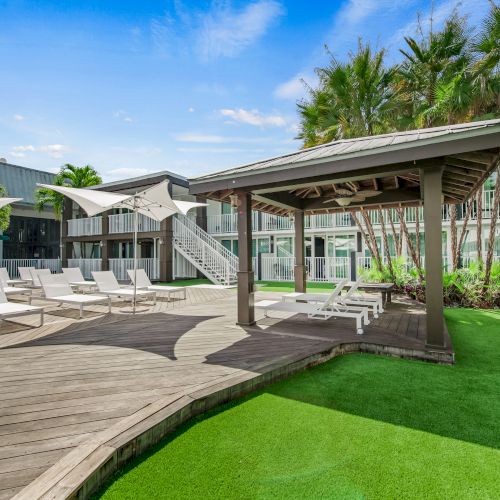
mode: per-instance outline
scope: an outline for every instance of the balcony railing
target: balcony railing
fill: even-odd
[[[109,259],[109,268],[115,275],[118,280],[126,281],[130,281],[127,271],[134,269],[134,259],[130,258],[122,258],[120,259]],[[139,258],[137,268],[140,269],[144,269],[150,280],[158,280],[160,273],[160,266],[159,259],[151,258]]]
[[[77,236],[81,236],[98,235],[102,234],[102,217],[95,217],[75,219],[71,219],[67,221],[68,227],[68,235],[73,237]]]
[[[134,213],[123,213],[125,214],[110,215],[108,216],[109,222],[109,234],[118,233],[130,233],[134,231]],[[154,232],[160,230],[160,223],[157,221],[141,214],[138,215],[138,232]]]
[[[68,260],[68,267],[79,267],[85,279],[89,279],[93,280],[92,271],[101,271],[102,267],[102,259],[82,258],[73,258]]]

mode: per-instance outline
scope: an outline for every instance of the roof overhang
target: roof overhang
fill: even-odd
[[[415,139],[404,141],[412,133],[390,134],[365,139],[382,146],[331,155],[322,155],[323,151],[338,147],[333,143],[279,157],[254,164],[196,178],[190,180],[190,193],[221,201],[229,201],[234,191],[245,191],[253,193],[254,209],[277,213],[298,209],[314,212],[341,210],[355,210],[361,207],[386,207],[408,205],[417,205],[421,203],[420,174],[422,169],[443,168],[443,202],[458,203],[465,201],[481,185],[498,163],[500,155],[500,119],[484,122],[412,132]],[[327,202],[329,196],[333,196],[336,188],[380,189],[381,195],[342,207]],[[342,148],[346,150],[353,149],[362,140],[342,141]],[[439,131],[440,135],[431,136],[434,131]]]

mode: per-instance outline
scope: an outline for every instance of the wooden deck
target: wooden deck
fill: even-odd
[[[84,320],[77,321],[78,311],[47,306],[46,326],[32,327],[38,319],[26,317],[26,326],[4,321],[0,330],[0,498],[37,498],[42,487],[62,476],[70,457],[104,434],[171,397],[175,400],[183,395],[196,393],[239,376],[248,379],[319,353],[331,352],[335,346],[352,346],[343,348],[346,353],[362,345],[362,350],[422,358],[435,356],[424,348],[425,313],[422,307],[408,302],[394,302],[382,316],[367,327],[363,336],[355,335],[354,320],[311,321],[304,317],[261,318],[256,326],[244,329],[235,325],[236,305],[235,290],[190,288],[186,301],[161,301],[147,313],[133,317],[119,312],[119,303],[108,316],[103,306],[91,307]],[[440,360],[451,359],[452,351],[448,345]],[[260,293],[259,298],[277,297],[271,293]]]

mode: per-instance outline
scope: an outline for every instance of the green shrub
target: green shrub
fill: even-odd
[[[445,306],[458,307],[500,308],[500,262],[495,262],[492,267],[490,285],[484,286],[484,271],[476,262],[472,262],[468,267],[449,272],[443,272],[443,297]],[[404,260],[398,259],[393,262],[394,278],[391,277],[391,272],[386,264],[380,272],[374,265],[371,270],[361,271],[361,275],[367,282],[393,282],[397,292],[404,293],[414,299],[425,303],[425,281],[421,285],[414,270],[407,270],[407,266]]]

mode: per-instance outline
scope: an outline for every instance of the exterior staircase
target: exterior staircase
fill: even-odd
[[[237,281],[238,257],[228,250],[219,242],[198,226],[194,221],[178,213],[173,219],[173,244],[175,249],[211,281],[215,284],[230,286],[235,285]]]

